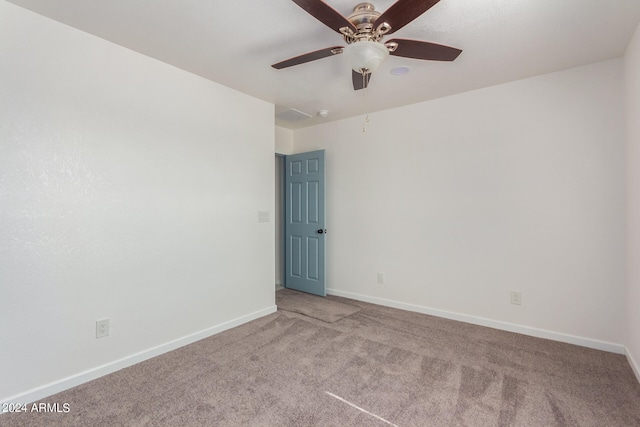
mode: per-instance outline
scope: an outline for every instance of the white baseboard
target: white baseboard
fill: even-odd
[[[328,294],[371,303],[434,316],[473,324],[535,337],[572,344],[594,349],[620,354],[625,354],[625,345],[602,341],[546,330],[479,317],[421,306],[380,298],[332,289],[327,289]]]
[[[0,401],[0,415],[2,410],[1,406],[5,403],[31,403],[114,372],[160,355],[243,324],[262,317],[277,311],[277,307],[274,305],[267,308],[217,325],[203,330],[117,360],[88,370],[10,397],[5,400]]]
[[[640,366],[633,357],[633,356],[628,347],[625,347],[625,354],[630,365],[635,375],[639,383],[640,381]]]

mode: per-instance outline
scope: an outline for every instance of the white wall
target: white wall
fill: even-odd
[[[631,42],[627,49],[625,59],[626,108],[627,152],[627,282],[628,287],[626,296],[628,333],[627,340],[627,353],[634,367],[636,375],[640,382],[640,119],[640,24]]]
[[[275,129],[275,145],[276,153],[283,154],[283,155],[292,154],[294,151],[294,136],[292,130],[276,126]]]
[[[274,143],[273,106],[37,15],[0,0],[0,368],[0,399],[26,400],[36,398],[274,310],[274,223],[258,223],[257,210],[274,211]],[[111,336],[96,340],[95,320],[106,317],[111,319]],[[252,126],[246,126],[246,117],[251,117]]]
[[[362,132],[363,117],[329,123],[293,132],[296,152],[326,148],[327,192],[327,280],[331,293],[404,307],[615,351],[623,351],[624,329],[624,128],[622,60],[613,60],[370,115],[366,133]],[[522,291],[522,306],[510,305],[510,290]],[[385,285],[376,284],[377,271],[385,274]]]

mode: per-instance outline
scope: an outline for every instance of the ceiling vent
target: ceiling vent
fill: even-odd
[[[276,118],[283,121],[290,122],[294,122],[310,118],[313,116],[292,108],[291,109],[285,110],[281,112],[276,114]]]

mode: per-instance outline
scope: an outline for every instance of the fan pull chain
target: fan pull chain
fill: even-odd
[[[367,73],[363,69],[362,74],[363,98],[363,99],[365,107],[365,118],[363,122],[362,128],[362,132],[366,134],[367,128],[366,128],[368,121],[369,123],[369,116],[367,110],[367,98],[366,96],[368,88],[367,81]]]

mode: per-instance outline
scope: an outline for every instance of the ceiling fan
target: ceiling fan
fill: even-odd
[[[398,0],[383,13],[376,11],[372,3],[360,3],[355,6],[351,15],[345,17],[321,0],[291,0],[310,14],[333,30],[341,34],[347,46],[335,46],[308,53],[285,60],[272,65],[273,68],[280,69],[343,53],[347,56],[352,68],[352,78],[354,91],[367,87],[372,74],[389,55],[425,60],[454,61],[462,51],[452,47],[422,41],[398,38],[383,42],[383,38],[405,26],[439,2],[441,0]]]

